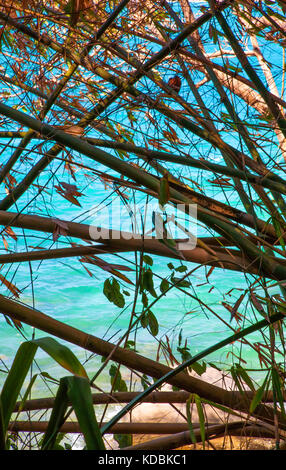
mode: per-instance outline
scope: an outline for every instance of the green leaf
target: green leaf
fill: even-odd
[[[195,401],[197,409],[199,420],[200,426],[200,430],[203,447],[204,450],[205,448],[205,420],[204,413],[201,400],[199,396],[196,394],[194,394]]]
[[[191,365],[191,369],[195,371],[197,374],[201,376],[204,372],[205,374],[206,368],[206,363],[203,363],[202,365],[198,362],[196,362]]]
[[[146,374],[143,374],[141,377],[141,385],[142,385],[144,390],[148,389],[149,384],[148,377]]]
[[[253,413],[258,405],[259,405],[262,399],[266,386],[266,385],[268,382],[269,373],[268,373],[265,378],[262,385],[257,390],[250,404],[250,408],[249,409],[250,413]]]
[[[111,378],[111,384],[114,391],[117,391],[122,392],[127,391],[127,386],[123,379],[119,370],[118,366],[112,364],[109,370],[109,374]]]
[[[275,231],[280,243],[281,243],[282,248],[285,250],[285,244],[283,234],[284,236],[283,231],[279,222],[275,217],[272,217],[272,221]]]
[[[161,178],[160,182],[159,197],[159,203],[162,208],[164,208],[164,207],[167,202],[169,198],[169,189],[168,174],[166,174]]]
[[[114,434],[113,436],[115,440],[119,444],[119,448],[121,449],[132,445],[132,435],[122,434]]]
[[[80,428],[85,440],[87,450],[105,450],[105,446],[102,437],[101,433],[94,410],[91,391],[89,383],[87,379],[82,377],[72,376],[63,379],[67,385],[68,395],[78,420]]]
[[[147,264],[151,266],[153,265],[153,259],[148,255],[143,255],[143,261]]]
[[[254,392],[255,392],[255,388],[251,378],[250,377],[247,373],[246,371],[240,364],[236,364],[236,369],[238,374],[241,378],[243,382],[245,382],[250,389],[251,390]]]
[[[155,336],[158,334],[159,328],[158,322],[155,316],[151,311],[152,310],[148,310],[147,317],[148,315],[148,322],[150,330],[153,336]]]
[[[32,388],[35,381],[38,376],[38,374],[35,374],[30,381],[30,382],[21,401],[19,405],[18,412],[21,412],[27,400]]]
[[[120,286],[118,282],[115,278],[110,279],[106,279],[104,283],[104,287],[103,292],[109,301],[113,303],[120,308],[123,308],[125,304],[125,300],[124,297],[120,291]]]
[[[274,397],[278,402],[280,406],[282,418],[285,419],[284,397],[284,390],[281,379],[278,372],[274,366],[273,366],[271,370],[272,379],[273,393]]]
[[[77,417],[80,429],[83,434],[86,444],[87,450],[106,450],[102,438],[101,432],[98,425],[94,411],[91,392],[89,382],[85,377],[73,376],[68,376],[62,378],[58,389],[53,408],[46,432],[43,439],[41,448],[44,450],[49,450],[57,448],[57,441],[60,428],[64,421],[69,402],[71,402],[72,406]]]
[[[188,400],[187,399],[186,406],[186,410],[188,426],[189,426],[190,437],[193,444],[196,444],[197,441],[194,432],[192,423],[191,410],[190,411],[191,402],[193,401],[192,396],[192,394]]]
[[[169,282],[165,279],[163,279],[160,285],[160,291],[163,293],[167,292],[167,291],[169,288]]]
[[[8,427],[9,422],[25,379],[34,358],[37,349],[36,345],[30,342],[23,342],[18,349],[11,367],[2,389],[0,400],[1,398],[3,417],[3,424],[4,432],[6,432]]]
[[[4,450],[6,449],[5,434],[6,434],[5,431],[4,420],[2,403],[1,398],[0,396],[0,450]]]
[[[67,385],[66,381],[62,378],[59,385],[55,399],[54,404],[49,421],[48,426],[43,438],[41,445],[41,450],[53,450],[56,443],[57,436],[61,427],[64,422],[64,418],[66,414],[68,408],[69,400],[67,392]]]
[[[185,362],[187,360],[191,359],[192,356],[191,355],[188,349],[190,348],[186,347],[178,347],[177,350],[181,355],[183,361]]]
[[[80,362],[71,350],[57,341],[53,338],[46,337],[31,341],[42,349],[48,354],[59,364],[67,370],[71,372],[76,375],[84,377],[88,377],[86,372],[84,368]]]
[[[180,266],[176,268],[175,269],[176,272],[185,272],[187,270],[187,266],[183,265]]]
[[[3,424],[5,433],[22,387],[31,365],[38,347],[40,347],[46,352],[63,367],[75,374],[81,375],[87,377],[85,370],[72,352],[67,347],[62,345],[52,338],[46,337],[35,340],[27,341],[20,345],[16,354],[13,362],[2,389],[0,397],[3,413]]]
[[[145,308],[148,306],[148,298],[145,292],[143,292],[142,295],[142,303]]]
[[[141,325],[143,328],[147,328],[148,324],[148,317],[146,313],[144,314],[143,314],[140,320]]]
[[[149,292],[152,296],[156,298],[157,296],[157,295],[154,288],[153,279],[153,272],[148,268],[143,274],[142,280],[143,288]]]
[[[181,287],[190,287],[191,283],[190,282],[183,279],[182,281],[180,278],[178,278],[173,276],[172,279],[173,282],[176,283],[176,286]]]

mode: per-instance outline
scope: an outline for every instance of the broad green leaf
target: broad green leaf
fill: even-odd
[[[117,391],[122,392],[127,391],[127,386],[123,379],[122,378],[119,368],[115,365],[113,363],[110,367],[109,372],[109,374],[111,378],[111,383],[113,391]]]
[[[60,380],[60,384],[56,395],[54,404],[49,421],[48,426],[42,441],[41,448],[43,450],[50,450],[54,449],[58,433],[61,427],[64,422],[64,418],[66,414],[68,408],[69,400],[67,391],[68,387],[64,377],[63,379]]]
[[[101,433],[94,410],[90,386],[88,380],[82,377],[72,376],[63,379],[67,387],[68,393],[68,397],[71,402],[79,423],[80,428],[85,440],[87,450],[105,450],[105,448]]]
[[[84,369],[76,357],[67,347],[62,345],[52,338],[47,337],[25,342],[19,347],[1,392],[0,398],[2,402],[4,430],[6,431],[22,387],[31,365],[38,347],[40,347],[46,352],[63,367],[75,374],[87,377],[87,375]]]
[[[2,403],[4,432],[6,432],[13,411],[25,379],[32,363],[37,349],[37,345],[30,342],[23,342],[18,349],[11,367],[3,386],[0,398]]]
[[[185,272],[187,270],[187,266],[183,265],[180,266],[176,268],[175,269],[176,272]]]
[[[173,282],[176,283],[176,286],[181,287],[190,287],[191,283],[188,281],[184,279],[180,280],[182,279],[173,276],[172,279]]]
[[[143,288],[149,292],[152,296],[156,298],[157,296],[156,292],[154,288],[153,279],[153,271],[152,273],[151,269],[147,269],[143,274],[142,280]]]
[[[237,372],[241,378],[253,392],[255,391],[255,388],[252,380],[248,374],[247,373],[245,369],[239,364],[237,364],[236,367]]]
[[[110,281],[110,279],[106,279],[104,283],[104,287],[103,292],[109,301],[113,303],[120,308],[123,308],[125,304],[125,300],[121,292],[120,291],[120,286],[116,279],[112,278]]]
[[[143,328],[147,328],[148,324],[148,317],[146,313],[144,313],[141,317],[140,321],[141,325]]]
[[[153,265],[153,259],[148,255],[143,255],[143,261],[147,264],[151,266]]]
[[[127,447],[132,445],[132,435],[122,434],[114,434],[113,436],[115,440],[118,444],[120,449]]]
[[[145,292],[142,292],[142,303],[145,308],[148,306],[148,298]]]
[[[198,362],[196,362],[191,365],[191,369],[195,371],[198,375],[203,375],[201,374],[205,373],[206,369],[206,363],[201,364]]]
[[[80,362],[71,350],[57,341],[53,338],[49,337],[46,337],[31,341],[42,349],[48,354],[59,364],[67,370],[71,372],[76,375],[87,377],[87,374],[84,368]]]
[[[38,374],[35,374],[30,381],[30,382],[19,405],[18,410],[19,414],[21,412],[27,400],[32,388],[35,381],[38,376]]]

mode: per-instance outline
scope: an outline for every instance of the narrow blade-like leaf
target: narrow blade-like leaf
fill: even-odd
[[[79,423],[80,428],[84,436],[87,450],[105,450],[105,448],[100,429],[97,422],[93,406],[91,392],[89,383],[87,379],[80,377],[72,376],[70,377],[65,377],[64,379],[67,386],[68,396],[71,402]]]

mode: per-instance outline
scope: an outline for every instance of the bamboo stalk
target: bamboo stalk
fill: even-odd
[[[177,404],[186,403],[191,393],[182,390],[174,392],[153,392],[142,399],[141,403],[166,404]],[[112,404],[116,405],[126,403],[128,403],[136,397],[139,392],[113,392],[111,393],[96,393],[92,394],[92,400],[94,405],[107,404],[112,405]],[[49,397],[45,398],[26,400],[24,404],[20,401],[15,406],[14,412],[50,409],[54,407],[54,397]],[[265,403],[273,403],[273,392],[270,390],[265,392],[261,401]],[[243,393],[250,398],[249,399],[253,398],[253,392],[247,390]],[[240,396],[240,392],[235,390],[231,393],[239,400]],[[285,401],[286,399],[286,391],[285,393]]]
[[[127,403],[133,399],[138,395],[138,392],[113,392],[111,393],[96,393],[92,394],[92,400],[94,405],[103,404],[113,404],[117,405],[121,403]],[[184,391],[177,391],[175,392],[154,392],[147,397],[141,402],[148,403],[185,403],[189,397],[189,393]],[[54,397],[50,397],[46,398],[32,399],[26,401],[22,407],[21,402],[17,402],[16,406],[14,410],[16,412],[21,410],[22,411],[45,409],[53,408],[54,402]]]
[[[259,185],[266,188],[279,191],[283,194],[286,194],[286,183],[278,176],[276,179],[276,175],[267,176],[257,175],[236,168],[232,168],[228,166],[214,163],[203,159],[196,159],[190,156],[184,156],[177,154],[170,153],[152,150],[147,149],[143,147],[138,147],[128,142],[120,142],[108,141],[89,137],[85,137],[84,140],[99,147],[103,147],[124,150],[146,158],[147,160],[157,160],[166,162],[170,162],[186,166],[188,166],[215,173],[219,173],[225,176],[233,176],[245,181]]]
[[[271,431],[260,426],[246,425],[242,422],[232,422],[234,423],[211,425],[206,427],[205,432],[205,436],[207,440],[215,439],[226,435],[231,436],[248,437],[271,438],[275,437]],[[193,444],[190,435],[190,431],[184,431],[173,435],[150,440],[142,443],[127,447],[121,450],[127,451],[138,450],[136,451],[151,450],[169,450]],[[194,433],[197,443],[202,442],[202,437],[199,429],[194,428]]]
[[[202,158],[198,160],[189,155],[185,156],[178,154],[170,153],[148,149],[144,147],[139,147],[127,142],[114,141],[88,137],[82,137],[82,139],[95,146],[119,150],[123,150],[137,155],[143,158],[147,161],[159,161],[170,162],[185,166],[196,168],[213,173],[217,173],[226,176],[236,177],[244,181],[281,192],[282,194],[286,194],[286,185],[282,178],[277,175],[273,174],[266,176],[253,174],[247,171],[243,171],[237,168],[233,168],[206,160]],[[0,138],[22,138],[25,134],[20,131],[0,131]],[[69,112],[72,113],[73,111],[70,107]],[[82,117],[81,112],[77,116]],[[37,134],[37,138],[42,137]],[[104,131],[108,131],[104,127]]]
[[[107,249],[115,252],[126,251],[143,251],[153,254],[170,258],[170,257],[221,268],[257,274],[259,273],[258,269],[254,266],[245,258],[241,252],[235,250],[227,249],[222,252],[222,248],[217,251],[212,247],[214,255],[199,246],[192,249],[180,248],[180,242],[184,243],[188,240],[182,240],[178,241],[178,255],[157,240],[147,236],[143,238],[132,238],[132,234],[103,229],[85,224],[53,219],[41,216],[20,214],[4,211],[0,211],[0,224],[6,226],[19,227],[31,230],[53,233],[58,225],[66,226],[66,236],[94,241],[93,233],[98,233],[97,243],[102,243],[107,245]],[[49,259],[49,250],[37,250],[34,252],[29,252],[0,255],[1,262],[22,262],[30,260],[43,259]],[[72,255],[80,250],[73,251],[73,248],[66,248],[64,252],[60,250],[59,254]],[[52,257],[56,258],[57,250],[52,250]],[[270,272],[268,277],[276,279]],[[279,259],[280,264],[285,261]]]
[[[171,434],[189,430],[188,423],[145,423],[139,422],[141,423],[126,422],[128,423],[117,423],[105,434],[112,434],[116,433],[121,434]],[[16,432],[39,432],[44,433],[46,430],[48,425],[48,421],[15,421],[9,423],[9,431]],[[81,433],[79,425],[77,422],[70,422],[68,421],[63,424],[59,430],[59,432],[70,433]],[[103,422],[100,427],[102,427],[107,424]],[[200,426],[195,423],[194,422],[194,427]]]

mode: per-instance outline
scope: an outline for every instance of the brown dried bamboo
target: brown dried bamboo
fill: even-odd
[[[129,422],[125,423],[118,423],[108,430],[108,434],[118,433],[121,434],[170,434],[188,430],[188,423],[134,423]],[[15,432],[39,432],[44,433],[46,430],[48,425],[48,421],[15,421],[10,423],[9,430]],[[71,422],[67,421],[62,426],[58,432],[73,433],[81,433],[81,432],[78,422]],[[101,426],[102,427],[107,423],[102,423]]]
[[[214,439],[225,435],[234,436],[247,437],[245,436],[264,438],[274,438],[273,434],[270,430],[266,429],[261,426],[251,425],[249,426],[242,422],[232,422],[234,423],[212,425],[207,427],[205,431],[206,435],[206,440]],[[183,431],[183,432],[164,437],[162,437],[124,448],[124,451],[131,450],[169,450],[192,444],[189,431]],[[197,443],[201,443],[202,439],[201,433],[199,429],[194,429],[194,433]]]
[[[258,274],[259,270],[248,261],[239,250],[224,249],[222,248],[216,251],[212,246],[213,254],[200,247],[196,247],[192,249],[180,249],[180,243],[184,243],[188,240],[179,240],[177,246],[178,250],[177,254],[165,245],[150,237],[143,237],[145,239],[131,238],[130,234],[104,229],[99,234],[97,242],[106,244],[109,251],[113,250],[117,252],[122,251],[143,251],[153,254],[167,257],[171,257],[201,264],[250,273],[254,274]],[[57,227],[66,227],[65,232],[66,236],[94,241],[91,233],[100,228],[84,224],[64,221],[40,216],[20,214],[4,211],[0,211],[0,224],[7,226],[19,227],[27,229],[46,232],[53,233]],[[46,252],[33,252],[2,255],[2,262],[25,261],[39,259],[46,259],[50,258],[48,249]],[[64,252],[59,252],[77,257],[77,252],[73,247]],[[51,257],[56,258],[56,249]],[[279,260],[280,263],[285,264],[285,260]],[[274,278],[269,272],[269,278]]]
[[[141,403],[152,403],[171,404],[186,403],[191,394],[185,391],[167,392],[169,391],[154,392],[142,399]],[[104,404],[115,405],[126,403],[128,403],[136,397],[139,392],[114,392],[112,393],[96,393],[92,394],[92,400],[94,405]],[[16,405],[14,411],[16,412],[50,409],[54,407],[54,397],[48,397],[46,398],[41,398],[28,400],[23,404],[19,401]],[[273,402],[273,391],[266,391],[262,399],[262,402]],[[250,399],[253,397],[253,393],[247,390],[244,392]],[[239,399],[240,393],[239,391],[233,391],[233,395]],[[285,401],[286,399],[286,393],[285,395]]]

